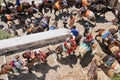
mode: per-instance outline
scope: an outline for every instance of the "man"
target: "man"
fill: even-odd
[[[70,27],[72,27],[74,25],[75,21],[75,17],[71,15],[70,17],[69,26]]]
[[[66,16],[62,16],[62,19],[64,28],[69,28],[67,27],[67,23],[68,17]]]
[[[20,6],[20,0],[16,0],[16,7]]]
[[[72,38],[64,42],[64,45],[66,49],[66,54],[67,52],[70,56],[71,53],[76,53],[74,51],[76,50],[77,46],[75,41],[76,40]]]
[[[82,36],[78,34],[80,33],[79,32],[76,28],[76,26],[74,26],[73,28],[72,26],[71,32],[75,37],[75,41],[78,46],[80,42]]]
[[[92,34],[88,33],[87,33],[83,41],[85,43],[91,47],[93,46],[94,42],[94,40]]]
[[[16,6],[15,6],[18,12],[22,10],[20,3],[20,0],[16,0]]]
[[[91,33],[92,29],[87,21],[85,24],[85,25],[84,29],[85,28],[84,32],[84,36],[89,33]]]
[[[114,39],[110,31],[107,31],[106,33],[102,35],[102,42],[105,43],[103,42],[108,41],[109,44],[111,40],[112,42]]]
[[[54,21],[52,25],[53,26],[50,26],[49,30],[53,30],[58,29],[58,22],[56,21]]]
[[[13,65],[12,65],[14,69],[13,68],[14,72],[20,72],[22,70],[28,70],[28,68],[24,66],[24,63],[20,60],[20,56],[18,55],[16,55],[13,61]]]

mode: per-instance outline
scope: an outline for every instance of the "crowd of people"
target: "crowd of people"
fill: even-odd
[[[92,31],[93,28],[91,27],[89,22],[85,22],[84,27],[84,33],[82,34],[79,33],[81,32],[77,29],[77,25],[75,25],[76,21],[76,16],[75,16],[71,14],[69,17],[63,15],[61,19],[63,27],[62,28],[70,29],[69,30],[71,34],[72,32],[72,37],[69,38],[61,44],[57,46],[54,50],[49,48],[48,47],[48,52],[46,52],[39,50],[33,50],[27,51],[23,53],[22,57],[26,59],[27,60],[22,61],[20,60],[20,56],[18,55],[16,55],[14,59],[8,63],[2,65],[0,74],[1,76],[2,72],[9,73],[9,71],[18,72],[20,73],[23,70],[31,72],[32,69],[34,65],[34,63],[38,62],[39,63],[45,63],[48,61],[46,60],[49,55],[55,52],[57,54],[61,54],[61,56],[63,52],[68,53],[68,56],[74,54],[77,48],[79,49],[79,54],[83,57],[87,51],[92,50],[90,51],[94,51],[95,45],[94,47],[95,41],[95,40],[93,36]],[[52,6],[48,4],[53,4],[57,1],[59,5],[54,4],[56,8],[53,10],[57,9],[58,11],[64,8],[67,8],[69,11],[69,8],[65,6],[74,6],[74,5],[78,8],[80,7],[77,14],[82,14],[79,16],[85,15],[86,17],[86,12],[89,8],[88,5],[91,5],[91,2],[86,2],[86,0],[80,1],[82,0],[76,0],[75,2],[73,1],[72,3],[68,2],[65,0],[59,0],[55,1],[51,0],[45,0],[42,2],[44,3],[39,6],[37,6],[34,1],[32,1],[30,6],[29,3],[25,2],[27,3],[22,4],[22,6],[24,9],[21,8],[21,4],[19,0],[16,0],[16,2],[15,6],[13,5],[14,9],[15,7],[15,12],[14,11],[12,12],[9,5],[6,4],[6,7],[3,7],[1,10],[1,20],[7,23],[8,27],[8,32],[11,33],[10,30],[14,30],[13,31],[15,35],[19,35],[19,33],[17,33],[14,20],[11,18],[17,19],[25,35],[32,34],[45,31],[59,29],[59,21],[53,20],[51,21],[53,22],[51,26],[49,26],[50,20],[52,16],[45,16],[39,7],[49,8],[48,7]],[[95,31],[99,33],[98,34],[96,38],[101,37],[102,39],[102,44],[106,45],[107,49],[108,50],[112,52],[110,55],[110,53],[106,54],[112,57],[105,57],[105,60],[103,60],[106,64],[107,66],[111,68],[111,67],[117,60],[117,65],[119,64],[120,62],[120,49],[119,30],[119,26],[120,16],[119,18],[120,14],[119,13],[115,20],[111,21],[115,24],[115,27],[117,23],[117,29],[115,28],[110,28],[108,31],[104,29],[100,29],[97,31]],[[36,18],[33,13],[37,14],[36,13],[40,15],[41,13],[41,16]],[[117,66],[117,67],[117,69],[120,69],[120,66]],[[98,5],[99,1],[95,4]],[[17,13],[12,15],[11,13]],[[82,3],[82,6],[79,5]],[[111,61],[110,63],[110,59],[112,59]],[[116,72],[119,74],[120,72]],[[47,4],[48,6],[44,5]],[[97,40],[98,41],[100,39],[97,39]],[[103,3],[104,2],[100,3],[103,4]],[[115,48],[115,49],[112,48],[116,47]],[[117,51],[116,49],[117,46]],[[115,69],[116,69],[116,68],[112,68]]]

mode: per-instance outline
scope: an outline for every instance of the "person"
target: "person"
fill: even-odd
[[[76,26],[73,26],[71,29],[71,32],[76,38],[79,34],[79,32],[76,28]]]
[[[108,40],[108,44],[109,43],[114,40],[114,39],[110,31],[107,31],[106,33],[102,35],[102,40],[103,44],[106,40]]]
[[[83,38],[83,43],[85,43],[91,47],[91,49],[94,43],[94,40],[92,34],[91,33],[87,33],[84,39]]]
[[[91,63],[90,67],[88,71],[88,75],[89,77],[95,79],[93,80],[97,80],[98,76],[97,75],[98,66],[97,68],[97,60],[95,58]]]
[[[28,70],[28,68],[24,66],[24,62],[23,64],[22,60],[20,60],[20,56],[18,55],[17,54],[12,62],[12,66],[15,73],[18,72],[20,73],[22,69],[23,70]]]
[[[89,33],[91,33],[92,29],[87,21],[85,24],[84,36]]]
[[[16,5],[15,6],[18,12],[22,11],[21,4],[20,5],[20,0],[16,0]]]
[[[91,4],[89,2],[91,1],[86,0],[82,0],[82,6],[89,6]]]
[[[53,30],[58,29],[58,22],[56,21],[54,22],[53,22],[52,26],[50,26],[49,30]]]
[[[70,17],[69,26],[72,27],[73,26],[75,21],[75,17],[71,15]]]
[[[67,27],[67,23],[68,17],[67,16],[62,16],[62,20],[64,25],[64,28],[69,28]]]
[[[45,52],[38,49],[37,49],[33,51],[35,56],[39,61],[40,64],[42,62],[45,63],[48,61],[46,60],[47,56]]]
[[[81,37],[83,36],[79,35],[79,31],[75,28],[77,27],[75,26],[71,28],[71,32],[75,38],[75,41],[77,45],[79,45]]]
[[[49,19],[49,18],[50,17],[46,16],[42,18],[39,24],[41,26],[45,29],[48,27]]]
[[[77,47],[75,40],[76,39],[71,38],[69,39],[68,40],[64,42],[64,46],[66,49],[66,53],[68,53],[70,55],[72,52],[74,54],[76,52],[74,52]]]

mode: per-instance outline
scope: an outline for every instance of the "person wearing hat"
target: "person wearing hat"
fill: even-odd
[[[88,33],[87,33],[83,41],[85,43],[92,47],[93,43],[94,45],[94,40],[92,34]]]
[[[84,32],[84,36],[89,33],[90,27],[89,28],[89,23],[87,22],[86,21],[85,25],[84,29],[85,28]]]
[[[14,72],[19,72],[20,74],[21,70],[27,70],[29,68],[25,67],[24,67],[23,63],[20,59],[20,56],[18,55],[16,55],[13,61],[13,65],[12,65],[14,68]]]

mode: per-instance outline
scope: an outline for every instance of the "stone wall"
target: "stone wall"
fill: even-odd
[[[23,36],[21,37],[14,38],[3,40],[0,41],[0,54],[3,54],[7,52],[19,50],[23,50],[28,49],[32,47],[34,48],[36,46],[40,47],[38,48],[46,46],[51,44],[51,45],[63,42],[67,39],[66,38],[71,36],[71,35],[67,29],[59,29],[57,30],[48,31],[44,32],[35,34]]]

